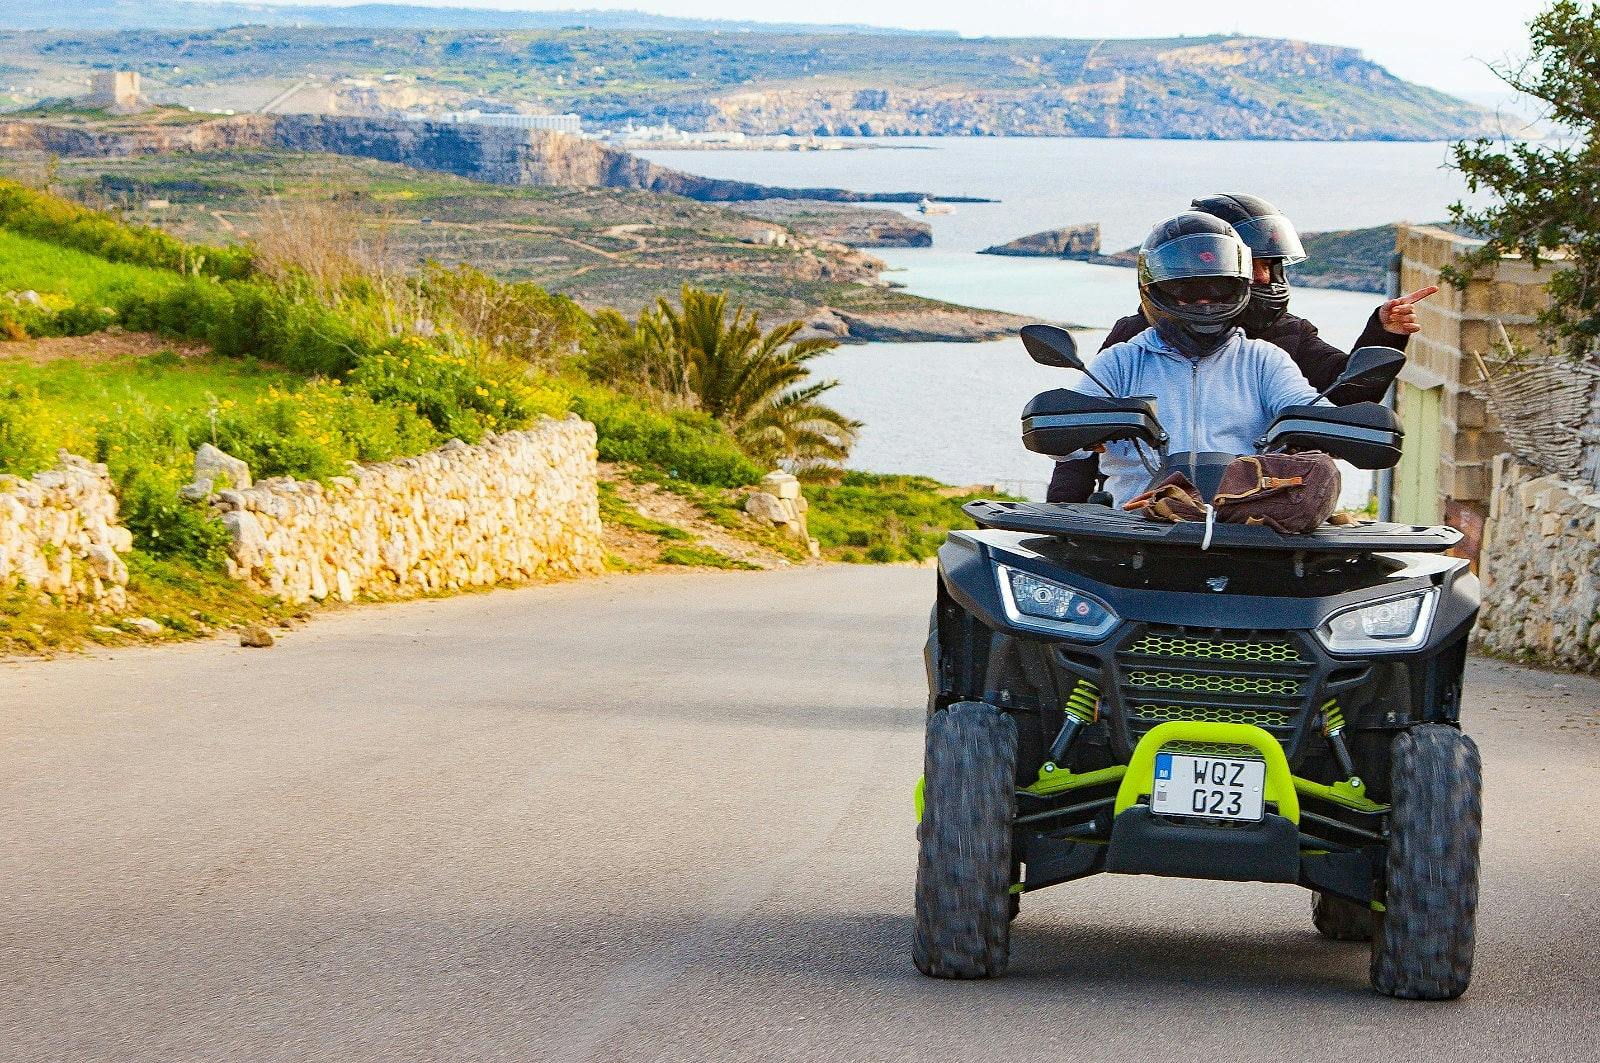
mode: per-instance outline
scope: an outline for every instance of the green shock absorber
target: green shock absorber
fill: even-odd
[[[1095,683],[1079,678],[1075,683],[1063,707],[1065,718],[1061,729],[1050,746],[1049,763],[1056,765],[1061,765],[1081,729],[1097,720],[1100,691]]]
[[[1360,783],[1351,757],[1342,735],[1345,724],[1344,716],[1336,698],[1328,700],[1322,707],[1323,723],[1323,733],[1328,740],[1336,759],[1345,778],[1355,785]]]

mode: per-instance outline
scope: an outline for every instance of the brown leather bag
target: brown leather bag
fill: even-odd
[[[1219,521],[1251,525],[1264,524],[1283,534],[1308,534],[1324,524],[1335,511],[1341,490],[1341,476],[1333,458],[1324,452],[1306,451],[1289,454],[1264,454],[1238,457],[1226,467],[1213,503]]]
[[[1205,517],[1205,505],[1198,490],[1183,472],[1173,472],[1154,487],[1130,499],[1123,507],[1126,511],[1142,511],[1146,518],[1166,522],[1203,521]]]
[[[1238,457],[1226,467],[1212,504],[1217,522],[1270,526],[1281,534],[1306,534],[1316,530],[1333,515],[1341,490],[1341,476],[1333,459],[1324,452],[1306,451],[1293,454],[1267,454]],[[1173,472],[1153,488],[1131,499],[1123,508],[1129,511],[1141,511],[1147,519],[1168,522],[1205,521],[1207,508],[1196,486],[1181,472]]]

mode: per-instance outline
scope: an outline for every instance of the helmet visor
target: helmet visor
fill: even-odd
[[[1231,234],[1213,233],[1196,233],[1165,242],[1153,248],[1142,250],[1139,257],[1140,285],[1202,277],[1243,279],[1247,284],[1252,275],[1250,253],[1247,247]]]
[[[1235,229],[1251,250],[1253,257],[1260,259],[1282,259],[1289,263],[1302,262],[1307,256],[1296,230],[1286,217],[1280,214],[1272,214],[1249,219],[1235,224]]]

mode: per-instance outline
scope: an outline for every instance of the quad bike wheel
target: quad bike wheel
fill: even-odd
[[[1315,891],[1312,900],[1312,912],[1313,922],[1317,930],[1323,937],[1337,941],[1371,941],[1376,915],[1367,907],[1322,891]]]
[[[1016,725],[1009,716],[984,703],[962,701],[934,714],[927,725],[924,811],[919,827],[919,856],[916,882],[914,962],[922,974],[943,978],[997,977],[1005,972],[1009,951],[1012,822],[1015,812]]]
[[[1468,987],[1473,961],[1481,828],[1481,762],[1474,742],[1454,728],[1430,723],[1396,736],[1392,748],[1392,804],[1389,847],[1385,877],[1385,913],[1373,932],[1371,982],[1375,991],[1400,998],[1437,1000],[1458,998]]]

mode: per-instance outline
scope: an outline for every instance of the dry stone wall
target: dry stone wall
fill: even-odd
[[[560,421],[545,419],[534,428],[489,436],[478,446],[455,441],[419,457],[352,468],[328,484],[271,477],[245,489],[226,489],[208,497],[232,535],[230,573],[292,602],[332,597],[348,601],[358,595],[401,597],[554,576],[598,573],[603,567],[597,480],[596,434],[593,425],[572,416]]]
[[[1483,650],[1555,667],[1593,672],[1600,657],[1600,495],[1589,485],[1558,479],[1517,462],[1511,455],[1501,455],[1492,463],[1490,511],[1479,561],[1484,602],[1474,637]]]
[[[0,475],[0,589],[11,590],[19,587],[97,609],[120,610],[126,605],[127,567],[119,555],[132,549],[131,533],[117,524],[118,504],[106,466],[61,451],[55,468],[26,479]]]

